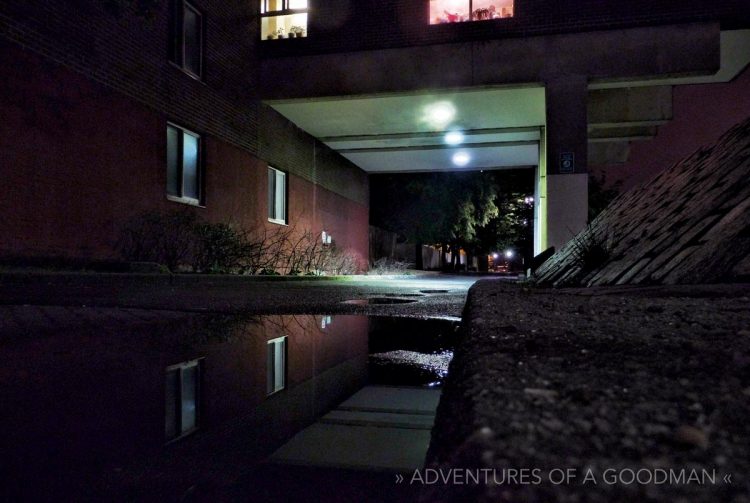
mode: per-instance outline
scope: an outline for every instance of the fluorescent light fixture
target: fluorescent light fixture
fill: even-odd
[[[456,112],[455,106],[450,101],[439,101],[425,106],[423,110],[423,121],[435,128],[443,129],[455,118]]]
[[[464,151],[460,151],[455,153],[452,157],[452,161],[456,166],[463,167],[469,164],[471,157],[468,152]]]
[[[459,145],[463,143],[465,138],[463,133],[460,131],[451,131],[446,134],[444,138],[444,142],[449,145]]]

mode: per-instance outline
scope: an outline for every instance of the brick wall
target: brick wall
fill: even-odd
[[[326,148],[257,101],[257,64],[258,26],[255,2],[244,0],[196,0],[191,2],[204,11],[205,24],[204,78],[200,81],[192,78],[167,60],[169,37],[169,2],[158,2],[159,6],[150,16],[139,15],[132,6],[124,8],[118,16],[104,9],[103,2],[77,1],[11,0],[0,4],[0,37],[37,53],[113,90],[123,94],[185,126],[217,137],[262,158],[266,155],[278,167],[314,182],[310,164],[315,157],[314,150]],[[326,177],[319,184],[366,205],[365,189],[357,186],[350,195],[349,187]],[[345,177],[366,185],[366,174],[341,157],[329,158],[333,169],[346,171]]]
[[[230,222],[248,228],[276,225],[267,223],[267,161],[189,122],[179,122],[203,134],[205,158],[205,208],[194,207],[166,200],[166,125],[170,117],[113,90],[17,45],[0,40],[0,64],[7,69],[4,79],[0,79],[0,172],[4,185],[4,197],[0,199],[0,255],[63,256],[82,258],[113,258],[123,224],[133,216],[152,210],[190,210],[209,221]],[[271,111],[277,123],[266,126],[264,135],[275,134],[268,154],[275,166],[289,172],[289,224],[300,230],[329,230],[341,249],[350,249],[367,259],[368,177],[333,153],[316,160],[316,153],[327,149]],[[337,187],[338,191],[327,190],[320,182]],[[315,172],[331,173],[329,181]],[[341,196],[348,191],[353,197]]]
[[[308,38],[265,41],[261,43],[262,55],[270,57],[291,54],[320,53],[446,43],[460,41],[622,28],[701,21],[721,21],[723,30],[750,26],[750,5],[744,0],[627,0],[515,0],[515,17],[510,19],[437,25],[428,25],[429,0],[330,0],[317,2],[313,0],[310,12]]]
[[[205,78],[199,82],[168,61],[168,9],[165,1],[151,17],[139,16],[131,6],[117,15],[104,10],[99,2],[31,0],[0,3],[0,63],[6,72],[0,82],[0,170],[6,189],[0,207],[4,217],[0,221],[0,252],[7,254],[58,255],[94,258],[111,257],[123,221],[147,210],[185,208],[213,221],[227,221],[250,227],[266,224],[266,166],[270,164],[290,174],[290,224],[318,232],[320,226],[345,229],[336,236],[338,244],[366,257],[369,185],[367,174],[264,105],[254,96],[257,64],[253,15],[247,1],[194,1],[205,13]],[[169,120],[203,135],[206,166],[206,208],[190,208],[166,200],[166,125]],[[324,217],[314,212],[328,204],[339,208]]]

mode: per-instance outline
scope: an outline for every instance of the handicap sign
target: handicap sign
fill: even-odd
[[[559,173],[564,174],[570,174],[574,173],[575,169],[575,157],[573,152],[564,152],[560,154]]]

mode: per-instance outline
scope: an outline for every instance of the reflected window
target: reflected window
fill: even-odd
[[[307,36],[308,16],[308,0],[260,0],[261,22],[261,37],[266,40],[303,38]]]
[[[514,4],[514,0],[430,0],[430,24],[456,23],[456,22],[479,21],[513,17]]]
[[[175,0],[173,5],[172,18],[172,37],[170,53],[170,59],[187,73],[194,77],[198,78],[202,77],[203,63],[203,16],[197,8],[183,0]]]
[[[284,389],[286,384],[286,336],[267,341],[267,394],[270,395]]]
[[[169,199],[192,204],[200,204],[202,171],[201,158],[201,139],[200,135],[170,123],[167,127],[167,195]]]
[[[165,390],[165,436],[167,441],[171,441],[189,434],[199,429],[200,415],[200,397],[201,359],[170,366],[166,369]]]

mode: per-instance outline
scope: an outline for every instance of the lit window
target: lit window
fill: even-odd
[[[275,223],[283,224],[287,224],[286,205],[286,173],[270,167],[268,169],[268,220]]]
[[[203,63],[203,16],[194,6],[184,0],[175,0],[173,5],[172,38],[170,59],[188,73],[197,78],[202,77]]]
[[[267,394],[270,395],[284,389],[286,377],[286,337],[281,337],[268,341],[267,346]]]
[[[430,24],[454,23],[455,22],[478,21],[513,17],[514,0],[430,0]]]
[[[169,123],[167,127],[167,195],[169,199],[192,204],[200,204],[202,170],[201,165],[201,137],[197,134]]]
[[[260,0],[261,20],[261,37],[266,40],[307,37],[308,13],[308,0]]]
[[[200,387],[201,371],[200,359],[168,367],[166,371],[165,390],[165,434],[167,442],[189,434],[199,429],[200,413]]]

